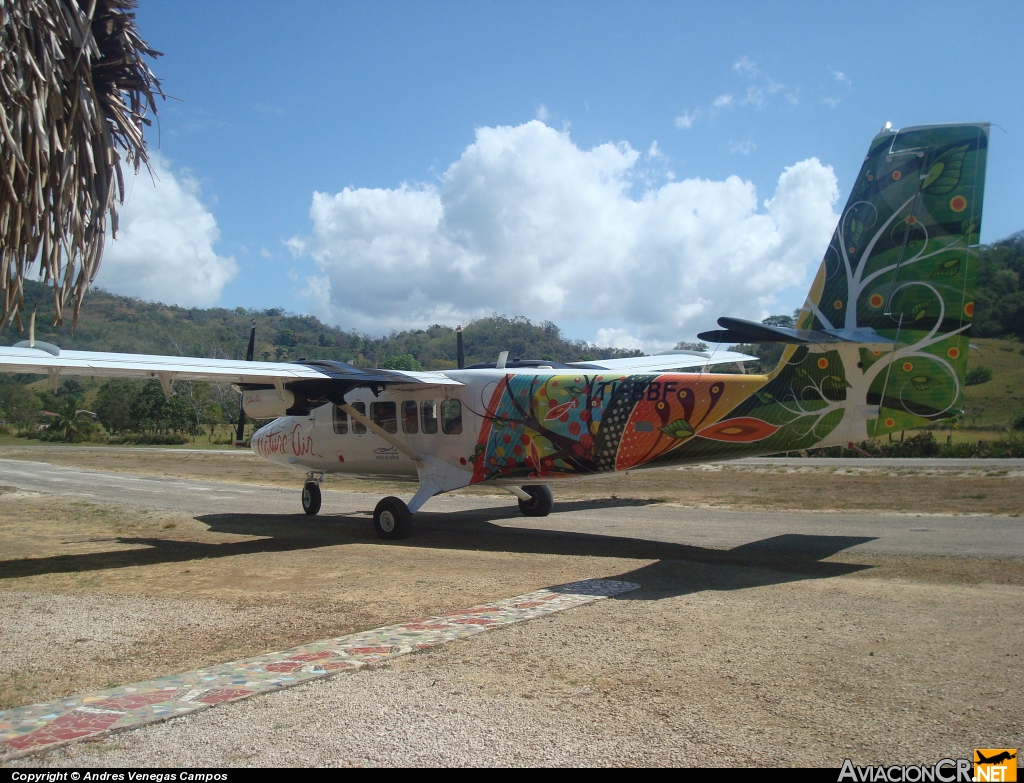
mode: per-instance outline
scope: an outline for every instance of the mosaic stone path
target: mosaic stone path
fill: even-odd
[[[638,589],[639,585],[627,582],[603,580],[588,580],[549,588],[461,611],[317,642],[282,651],[153,680],[49,702],[0,711],[0,762],[104,733],[119,731],[190,713],[260,693],[270,692],[347,670],[354,670],[413,652],[509,625],[547,615]]]

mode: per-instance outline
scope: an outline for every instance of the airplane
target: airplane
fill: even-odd
[[[960,412],[966,371],[989,133],[988,123],[919,126],[894,131],[888,123],[873,139],[829,245],[793,328],[770,326],[736,318],[719,318],[720,329],[701,333],[699,339],[719,345],[780,342],[785,347],[777,366],[767,374],[715,373],[711,368],[755,358],[731,351],[678,351],[632,358],[565,363],[498,356],[494,362],[466,367],[458,332],[458,369],[420,372],[360,368],[334,361],[266,362],[70,351],[30,339],[0,350],[0,371],[48,374],[53,385],[65,375],[158,379],[169,396],[175,381],[196,380],[232,383],[242,394],[243,411],[255,419],[274,418],[251,436],[251,449],[262,458],[306,473],[301,506],[309,516],[320,511],[323,476],[339,473],[418,482],[410,501],[385,496],[376,506],[372,522],[381,539],[403,539],[411,533],[414,514],[433,496],[472,485],[491,485],[515,495],[524,516],[546,516],[553,508],[552,484],[568,479],[849,444],[941,420]]]
[[[1016,753],[1014,753],[1004,750],[990,758],[984,756],[979,750],[975,750],[975,754],[977,757],[975,764],[990,764],[997,765],[1005,761],[1016,759]]]

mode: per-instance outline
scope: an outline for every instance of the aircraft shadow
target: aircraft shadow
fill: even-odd
[[[254,540],[220,543],[197,542],[148,537],[122,536],[110,539],[137,549],[0,561],[0,583],[7,579],[50,573],[82,572],[272,552],[285,552],[358,543],[397,547],[487,551],[655,561],[639,567],[600,576],[639,583],[643,589],[622,597],[627,600],[649,600],[705,590],[728,590],[814,578],[829,578],[860,571],[871,566],[826,561],[829,556],[874,539],[870,537],[790,534],[775,536],[725,550],[639,538],[521,527],[496,522],[521,516],[514,506],[456,512],[418,513],[413,538],[398,542],[382,542],[376,537],[369,519],[362,513],[323,515],[314,519],[301,515],[253,514],[208,514],[194,517],[214,532],[261,536]],[[608,506],[596,501],[560,503],[559,510]]]

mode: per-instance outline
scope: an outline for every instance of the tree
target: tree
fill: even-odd
[[[419,371],[423,369],[422,364],[412,355],[407,353],[401,355],[389,357],[380,363],[380,369],[389,369],[403,371]]]
[[[972,333],[980,337],[994,337],[1012,335],[1024,338],[1024,232],[1019,232],[1007,238],[982,248],[979,253],[975,300],[975,313]]]
[[[84,394],[84,390],[79,381],[74,378],[68,378],[60,386],[57,392],[57,397],[72,396],[80,397]]]
[[[165,395],[159,382],[152,380],[143,385],[138,394],[131,404],[130,415],[133,430],[137,432],[163,433],[166,428],[164,412]]]
[[[787,315],[771,315],[763,320],[762,323],[769,326],[793,328],[795,325],[795,318]]]
[[[35,422],[42,404],[37,396],[8,376],[4,375],[0,377],[0,420],[7,426],[22,429],[27,428]]]
[[[94,406],[100,421],[106,430],[113,435],[121,435],[135,430],[134,421],[131,415],[134,403],[139,394],[140,384],[135,381],[120,379],[113,379],[100,386]]]
[[[81,402],[77,397],[66,397],[56,412],[47,428],[47,432],[52,439],[72,442],[86,438],[94,429],[93,421],[94,413],[80,408]]]
[[[55,309],[54,324],[62,324],[64,307],[71,298],[74,303],[73,325],[88,287],[98,270],[109,216],[112,236],[118,231],[115,201],[122,203],[125,196],[120,154],[137,171],[149,163],[143,131],[151,122],[147,114],[156,112],[155,95],[164,95],[144,58],[161,56],[140,38],[133,18],[137,0],[1,0],[0,13],[0,225],[5,227],[0,240],[0,263],[5,271],[0,279],[4,327],[24,309],[23,282],[37,258],[41,274],[51,286]]]

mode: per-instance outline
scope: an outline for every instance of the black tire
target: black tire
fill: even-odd
[[[376,506],[373,517],[375,530],[380,538],[388,540],[395,540],[407,538],[411,534],[412,522],[412,514],[406,504],[400,499],[396,497],[385,497]]]
[[[319,485],[315,482],[310,481],[304,485],[302,493],[302,506],[305,514],[312,516],[317,514],[321,507],[322,498]]]
[[[518,500],[520,509],[525,516],[536,517],[543,517],[549,515],[553,507],[553,495],[549,487],[542,485],[531,485],[520,488],[531,496],[531,501]]]

